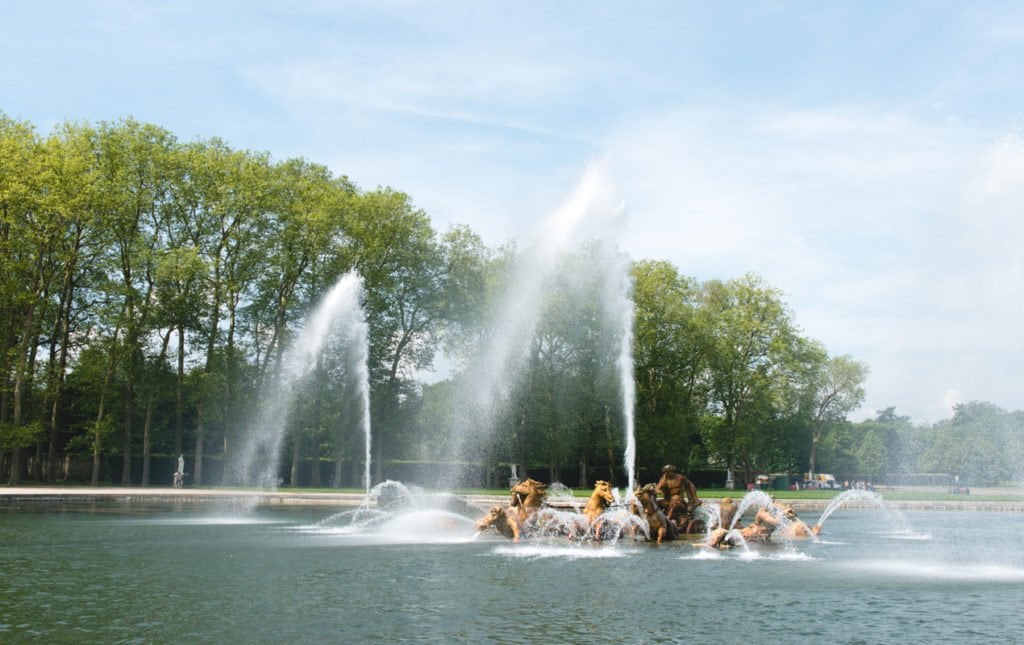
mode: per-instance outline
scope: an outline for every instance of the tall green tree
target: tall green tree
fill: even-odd
[[[196,331],[197,350],[203,357],[199,375],[190,375],[195,407],[193,480],[197,485],[204,481],[204,458],[209,436],[218,428],[225,439],[226,407],[234,398],[229,374],[234,354],[235,313],[252,276],[254,246],[266,231],[265,220],[270,214],[274,187],[268,155],[233,150],[220,139],[189,144],[180,150],[181,162],[188,172],[179,175],[180,193],[174,207],[185,234],[206,267],[201,292],[205,306]]]
[[[54,482],[56,476],[63,387],[72,352],[72,334],[80,335],[95,315],[81,295],[93,284],[95,261],[101,257],[108,239],[102,227],[96,225],[97,213],[97,195],[96,130],[88,126],[64,123],[45,141],[44,182],[46,186],[43,207],[62,223],[63,232],[56,239],[54,287],[56,310],[53,320],[47,374],[48,392],[48,458],[47,479]]]
[[[104,197],[100,204],[103,224],[113,236],[109,256],[110,284],[123,304],[120,325],[124,333],[121,363],[123,395],[123,463],[121,480],[124,485],[133,484],[132,463],[137,404],[136,386],[141,380],[149,335],[152,330],[152,313],[155,265],[164,241],[166,212],[164,206],[169,199],[171,184],[169,157],[175,144],[174,136],[164,129],[128,119],[115,124],[101,124],[98,134],[99,174]]]
[[[52,286],[57,240],[61,235],[60,222],[41,204],[43,156],[38,139],[30,126],[2,116],[0,123],[0,152],[4,159],[0,175],[0,242],[3,259],[0,268],[3,272],[4,318],[2,322],[4,385],[0,408],[0,430],[6,437],[4,444],[11,453],[10,485],[19,485],[23,468],[23,450],[38,439],[38,428],[30,432],[29,408],[40,332],[45,326],[47,299]]]
[[[637,429],[640,454],[646,455],[647,463],[674,463],[684,470],[688,468],[692,446],[699,440],[700,419],[707,407],[709,383],[706,374],[711,351],[710,321],[703,300],[704,293],[695,279],[681,275],[675,267],[666,261],[643,261],[633,264],[635,315],[634,338],[634,365],[637,393]]]
[[[991,403],[976,401],[957,405],[951,418],[933,424],[929,431],[930,444],[922,457],[922,465],[928,472],[947,473],[973,485],[992,485],[1012,480],[1020,474],[1020,436],[1023,429],[1019,422],[1021,417],[1012,415]]]
[[[445,263],[442,248],[425,212],[414,207],[408,195],[391,189],[380,189],[361,195],[345,226],[347,246],[344,255],[365,280],[367,317],[370,330],[370,374],[375,389],[372,400],[376,447],[374,458],[379,467],[374,478],[381,478],[379,469],[386,443],[399,443],[402,439],[397,424],[401,403],[406,398],[416,372],[430,365],[438,345],[440,327],[446,304],[444,294]]]
[[[714,281],[707,283],[707,302],[712,322],[713,348],[709,357],[710,390],[712,409],[723,417],[705,437],[716,456],[731,469],[740,468],[748,481],[752,480],[758,465],[757,445],[763,445],[758,435],[770,419],[772,381],[780,372],[784,355],[792,345],[794,334],[790,311],[783,301],[779,291],[754,274],[747,275],[724,283]]]
[[[812,406],[812,435],[808,462],[810,473],[815,473],[817,465],[816,461],[818,445],[831,425],[840,422],[845,422],[847,415],[857,409],[863,401],[865,396],[863,385],[869,370],[867,365],[853,359],[849,354],[831,358],[821,364],[812,379],[813,397]],[[880,452],[875,448],[871,448],[873,463]]]
[[[290,160],[277,166],[276,227],[270,254],[265,260],[273,268],[265,274],[270,280],[262,283],[261,293],[273,296],[273,329],[270,354],[274,356],[274,374],[280,374],[281,361],[287,342],[286,331],[301,312],[311,310],[337,277],[331,270],[338,265],[333,259],[337,245],[343,242],[343,227],[352,189],[346,179],[336,180],[327,168],[301,160]],[[318,462],[321,442],[322,420],[318,418],[311,422],[293,424],[291,446],[292,457],[290,482],[293,487],[298,485],[299,466],[304,456],[304,439],[314,453],[314,462]],[[315,371],[321,376],[313,380],[318,395],[312,407],[313,417],[322,417],[323,403],[324,367],[321,363]],[[312,428],[311,433],[303,428]]]

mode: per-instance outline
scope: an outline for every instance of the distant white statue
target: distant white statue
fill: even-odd
[[[182,488],[185,474],[184,470],[185,464],[183,456],[179,454],[177,470],[173,475],[173,486],[176,488]]]

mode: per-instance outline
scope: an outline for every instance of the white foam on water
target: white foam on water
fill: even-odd
[[[745,561],[775,561],[798,562],[809,562],[818,559],[810,555],[793,549],[787,549],[779,551],[766,551],[759,549],[738,549],[722,550],[706,548],[695,549],[693,554],[683,556],[679,559],[692,560],[712,560],[731,559]]]
[[[881,536],[899,540],[916,541],[929,541],[933,539],[932,535],[929,533],[923,533],[910,530],[903,531],[880,533]]]
[[[520,545],[508,545],[495,548],[493,554],[515,558],[538,559],[558,558],[563,559],[593,559],[620,558],[627,557],[637,552],[637,549],[625,549],[614,547],[605,547],[586,545],[575,546],[571,545],[558,546],[551,545],[518,544]]]
[[[1024,568],[1005,564],[982,563],[954,564],[935,562],[896,560],[868,560],[864,561],[845,563],[839,566],[861,573],[865,573],[887,578],[927,581],[941,581],[971,583],[985,582],[1004,583],[1024,583]]]
[[[769,555],[767,559],[774,560],[796,562],[805,562],[814,561],[816,558],[806,553],[791,549],[787,549],[780,552]]]
[[[681,556],[680,559],[689,560],[719,560],[725,557],[723,553],[715,549],[709,548],[695,548],[692,554]]]
[[[294,528],[309,534],[353,539],[361,545],[368,544],[458,544],[472,542],[479,538],[472,520],[452,512],[432,509],[398,513],[393,516],[371,516],[370,521],[358,522],[340,526],[333,526],[322,522]]]
[[[238,516],[204,516],[202,517],[184,517],[180,518],[172,517],[145,519],[130,519],[117,521],[119,524],[142,525],[181,526],[218,526],[241,525],[262,525],[285,524],[285,521],[254,517]]]

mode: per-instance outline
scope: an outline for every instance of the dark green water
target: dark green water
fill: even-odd
[[[634,543],[598,546],[554,542],[514,544],[491,536],[472,541],[467,521],[431,518],[440,529],[409,542],[412,529],[397,524],[370,534],[351,534],[343,518],[317,508],[259,508],[250,513],[213,511],[192,507],[97,504],[63,505],[38,502],[0,508],[0,642],[135,642],[284,643],[312,642],[691,643],[968,643],[1019,642],[1024,626],[1024,515],[1013,513],[910,512],[899,526],[873,511],[839,511],[827,521],[821,543],[805,542],[751,552],[712,553],[681,543],[658,546]]]

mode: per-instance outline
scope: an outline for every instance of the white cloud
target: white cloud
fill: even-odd
[[[955,389],[950,389],[945,392],[942,397],[941,402],[942,406],[950,415],[958,404],[962,403],[960,392]]]
[[[753,269],[785,292],[805,333],[824,342],[832,354],[849,353],[871,365],[865,414],[895,404],[916,419],[936,419],[948,411],[937,403],[948,389],[1009,406],[1017,405],[1018,395],[996,380],[1017,384],[1016,367],[1021,357],[1014,329],[1024,328],[1020,307],[1022,238],[1013,207],[1020,204],[1024,175],[1024,148],[1008,140],[987,147],[980,133],[958,121],[922,122],[900,113],[852,109],[766,114],[748,108],[715,113],[687,110],[659,113],[622,124],[610,142],[634,227],[629,239],[633,256],[667,258],[691,276],[729,278]]]

